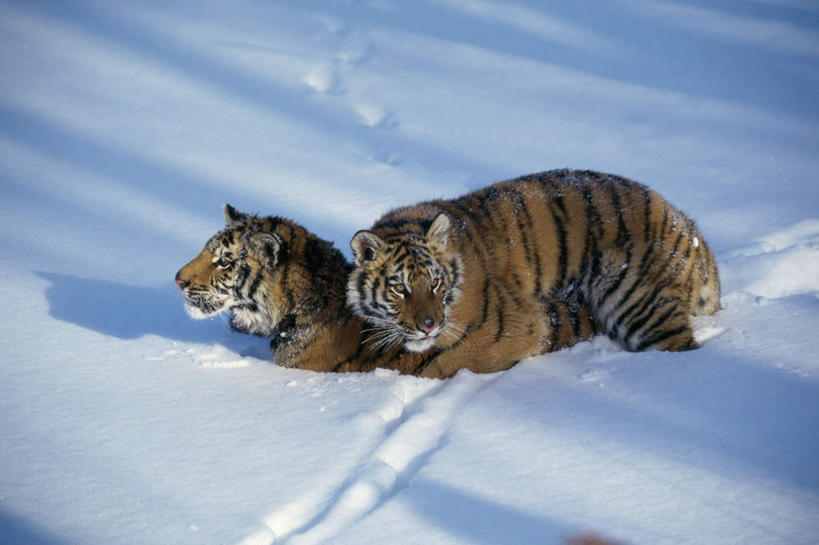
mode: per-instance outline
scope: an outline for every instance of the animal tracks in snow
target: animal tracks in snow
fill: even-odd
[[[355,85],[356,69],[367,61],[372,49],[372,45],[364,33],[350,29],[342,22],[328,17],[323,21],[322,30],[323,38],[330,41],[335,50],[334,57],[317,63],[307,69],[302,81],[319,95],[326,95],[335,102],[340,110],[353,113],[359,124],[367,129],[394,129],[399,125],[395,114],[375,97],[369,96],[365,86]],[[400,159],[396,154],[380,145],[369,143],[371,149],[353,150],[376,162],[391,165],[399,164]]]
[[[265,518],[263,527],[241,541],[239,545],[267,545],[283,543],[294,545],[318,544],[339,535],[356,522],[388,501],[400,492],[444,442],[451,423],[459,408],[468,402],[495,379],[498,375],[479,375],[463,372],[452,379],[442,382],[416,379],[412,377],[396,377],[391,393],[380,407],[359,417],[359,424],[368,428],[381,426],[381,430],[370,450],[349,474],[340,476],[341,484],[329,492],[308,491],[300,498],[276,510]]]
[[[362,123],[369,127],[391,127],[397,124],[393,117],[392,113],[381,106],[373,103],[364,103],[356,103],[353,107],[355,111],[361,119]]]
[[[321,63],[311,68],[305,75],[304,82],[315,91],[318,93],[329,93],[337,86],[338,79],[335,67],[329,63]]]
[[[724,293],[745,292],[770,299],[780,298],[795,295],[819,295],[819,246],[819,219],[806,219],[760,237],[753,244],[728,252],[728,257],[720,262],[720,270]]]

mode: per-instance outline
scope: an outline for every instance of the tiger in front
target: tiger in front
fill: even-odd
[[[464,367],[485,372],[504,370],[524,358],[570,346],[596,334],[600,328],[586,308],[562,301],[544,300],[529,318],[534,335],[528,335],[507,352],[485,351],[479,337],[474,337],[457,351],[458,360],[453,359],[448,349],[434,349],[423,352],[408,351],[388,332],[370,327],[347,307],[345,297],[347,278],[352,266],[332,243],[321,239],[293,221],[279,217],[260,217],[226,206],[224,212],[227,225],[207,241],[200,253],[176,274],[175,280],[183,295],[186,309],[193,318],[204,318],[225,312],[230,315],[229,324],[235,331],[268,337],[276,363],[282,366],[322,372],[361,372],[381,368],[432,378],[446,378]]]
[[[535,334],[531,318],[544,301],[560,301],[589,308],[604,331],[630,351],[651,349],[679,351],[697,348],[690,317],[715,313],[720,307],[720,285],[715,257],[693,221],[648,187],[618,176],[589,171],[555,170],[501,182],[452,200],[436,200],[393,210],[377,221],[371,229],[357,232],[351,242],[356,264],[347,284],[347,302],[355,313],[402,343],[410,351],[447,350],[456,362],[458,348],[477,335],[482,341],[468,343],[472,350],[501,353],[514,350],[514,345]]]

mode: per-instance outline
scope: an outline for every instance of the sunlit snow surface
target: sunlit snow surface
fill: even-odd
[[[556,544],[579,532],[595,532],[629,544],[813,544],[819,533],[819,8],[807,0],[652,1],[536,2],[483,0],[290,2],[52,2],[0,0],[0,302],[0,543],[53,545],[218,544]],[[272,365],[265,341],[228,332],[223,319],[194,323],[185,313],[172,276],[222,224],[221,205],[294,218],[349,253],[347,240],[391,207],[434,197],[451,197],[504,178],[564,166],[617,173],[650,184],[697,220],[721,263],[724,310],[697,323],[702,349],[684,354],[622,352],[603,337],[487,377],[463,373],[444,383],[391,374],[319,375]]]

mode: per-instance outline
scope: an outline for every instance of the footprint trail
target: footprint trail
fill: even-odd
[[[496,379],[498,375],[478,375],[462,373],[445,382],[423,381],[409,377],[402,377],[393,386],[393,393],[382,406],[371,413],[362,415],[362,422],[380,422],[384,430],[380,438],[343,483],[328,495],[317,492],[308,492],[299,499],[272,513],[264,519],[264,525],[237,545],[266,545],[285,543],[292,545],[319,544],[339,535],[358,521],[387,502],[400,492],[436,451],[443,445],[448,431],[457,411]]]

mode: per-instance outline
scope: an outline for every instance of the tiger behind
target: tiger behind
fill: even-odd
[[[719,310],[720,286],[715,258],[693,221],[648,187],[617,176],[588,171],[557,170],[527,176],[495,184],[453,200],[435,200],[388,212],[369,230],[357,232],[351,242],[356,264],[348,282],[347,299],[355,314],[403,339],[408,350],[452,349],[478,335],[487,350],[504,351],[532,331],[537,309],[545,299],[571,302],[590,308],[605,332],[631,350],[655,349],[677,351],[696,348],[690,316]]]
[[[234,330],[271,338],[271,347],[276,363],[283,366],[322,372],[370,371],[378,367],[434,378],[444,378],[471,364],[466,359],[461,366],[453,362],[446,368],[452,372],[440,373],[442,367],[428,363],[447,356],[447,350],[433,350],[423,354],[405,351],[397,340],[381,331],[370,328],[346,306],[345,289],[348,275],[352,267],[332,244],[319,238],[292,221],[277,217],[256,217],[225,206],[226,228],[210,238],[200,253],[177,273],[176,282],[184,295],[186,309],[193,318],[205,318],[227,310],[231,314],[229,324]],[[545,301],[539,308],[540,336],[536,342],[506,353],[485,353],[479,350],[460,352],[460,357],[471,358],[484,371],[507,369],[522,358],[570,346],[597,333],[597,325],[585,309],[557,301]]]

